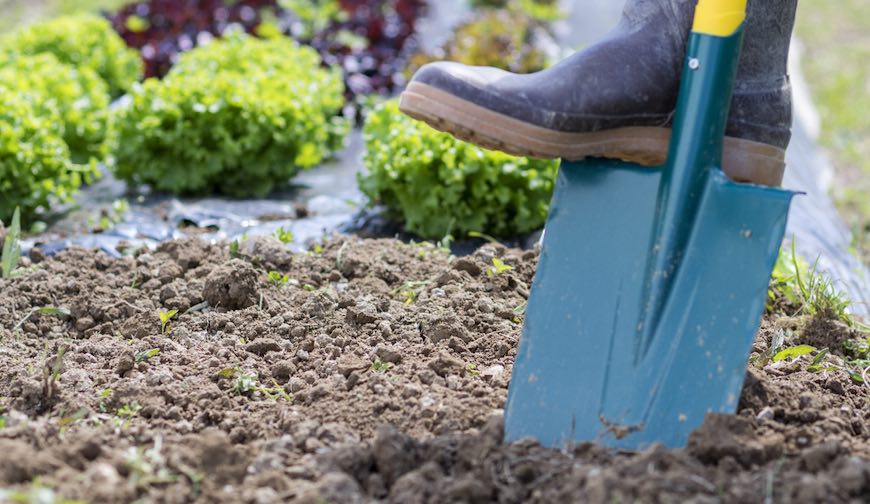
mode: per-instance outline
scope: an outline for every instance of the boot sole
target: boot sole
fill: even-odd
[[[549,159],[560,158],[571,161],[578,161],[590,157],[599,157],[623,160],[645,166],[660,166],[666,161],[671,133],[670,128],[650,127],[628,127],[589,133],[571,133],[552,130],[528,123],[485,108],[427,84],[412,82],[400,96],[400,110],[411,117],[425,122],[434,128],[485,148],[502,151],[513,155]],[[766,144],[727,136],[724,143],[723,170],[733,181],[771,186],[781,185],[785,167],[785,150]]]

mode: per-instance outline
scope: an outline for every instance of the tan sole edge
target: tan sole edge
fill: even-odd
[[[566,133],[543,128],[482,107],[427,84],[412,82],[400,98],[400,109],[409,116],[425,122],[434,128],[483,147],[516,155],[549,159],[558,158],[575,161],[591,157],[600,157],[624,160],[646,166],[658,166],[666,161],[671,129],[652,127],[629,127],[590,133]],[[785,169],[784,150],[765,144],[726,136],[724,145],[723,170],[732,180],[769,186],[780,186]]]

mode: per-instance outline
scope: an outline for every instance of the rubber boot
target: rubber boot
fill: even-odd
[[[400,99],[400,110],[458,138],[516,155],[574,160],[590,157],[614,158],[651,166],[665,162],[686,48],[697,0],[628,0],[619,24],[601,42],[575,54],[544,71],[522,75],[487,67],[474,67],[448,62],[431,63],[418,70]],[[775,186],[782,182],[785,152],[791,136],[791,92],[786,70],[788,50],[798,0],[749,0],[744,44],[725,141],[723,168],[733,180]]]

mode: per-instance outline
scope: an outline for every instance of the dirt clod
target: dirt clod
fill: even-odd
[[[233,259],[227,263],[219,266],[208,275],[203,291],[203,298],[213,307],[231,310],[243,309],[255,305],[258,301],[259,296],[257,271],[248,263],[238,259]]]

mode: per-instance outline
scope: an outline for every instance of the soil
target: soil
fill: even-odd
[[[776,334],[787,331],[790,343],[827,341],[849,331],[830,321],[766,318],[758,338],[737,415],[711,415],[683,450],[655,446],[641,452],[616,451],[585,443],[566,450],[544,449],[530,439],[507,445],[502,442],[503,408],[537,253],[488,245],[461,259],[430,245],[405,244],[394,240],[335,239],[308,253],[294,254],[272,238],[257,238],[241,244],[234,259],[227,244],[213,245],[195,239],[165,243],[152,252],[116,260],[96,251],[71,249],[49,258],[34,252],[26,276],[0,282],[0,447],[0,489],[23,493],[52,489],[57,497],[93,502],[298,502],[302,503],[589,502],[870,502],[870,390],[841,371],[810,373],[805,360],[757,365]],[[486,274],[495,256],[513,268],[497,275]]]

